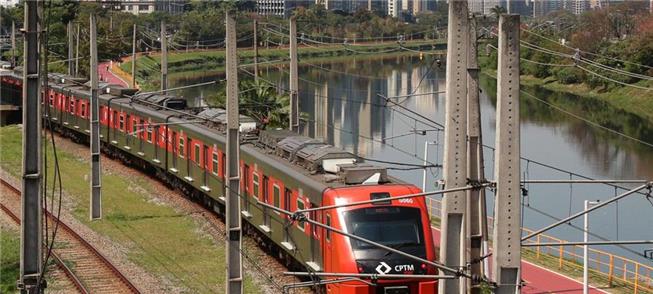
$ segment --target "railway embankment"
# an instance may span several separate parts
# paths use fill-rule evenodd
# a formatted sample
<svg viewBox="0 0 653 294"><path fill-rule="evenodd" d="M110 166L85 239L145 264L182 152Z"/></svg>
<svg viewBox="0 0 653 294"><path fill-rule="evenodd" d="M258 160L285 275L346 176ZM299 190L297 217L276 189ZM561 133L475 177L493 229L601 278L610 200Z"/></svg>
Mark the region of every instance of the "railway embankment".
<svg viewBox="0 0 653 294"><path fill-rule="evenodd" d="M127 273L143 293L214 293L223 291L225 263L223 238L224 226L218 218L147 175L123 165L119 162L106 157L102 157L103 220L90 222L88 218L89 168L89 152L87 147L56 136L55 140L63 188L63 218L77 231L94 245L123 272ZM275 293L276 289L268 289L270 275L279 283L292 282L279 274L284 268L274 259L260 250L252 240L246 240L248 257L256 261L259 267L254 269L245 262L245 285L247 293ZM0 152L0 166L7 176L19 178L21 165L21 126L0 127L0 141L2 145ZM45 154L48 164L48 188L50 192L54 173L54 155L51 143L44 141L48 147ZM270 272L260 272L260 267Z"/></svg>

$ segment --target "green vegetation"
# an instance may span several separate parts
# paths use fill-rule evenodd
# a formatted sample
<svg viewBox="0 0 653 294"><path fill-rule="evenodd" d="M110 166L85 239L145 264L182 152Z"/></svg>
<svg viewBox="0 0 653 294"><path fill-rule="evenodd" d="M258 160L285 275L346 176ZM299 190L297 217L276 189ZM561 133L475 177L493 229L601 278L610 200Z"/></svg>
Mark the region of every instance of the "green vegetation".
<svg viewBox="0 0 653 294"><path fill-rule="evenodd" d="M186 292L221 292L225 279L225 258L223 244L216 244L191 217L180 212L152 197L153 187L149 178L135 174L128 178L103 169L103 221L89 221L88 184L88 159L70 151L59 148L57 152L59 159L65 193L74 201L73 215L81 222L125 248L129 259L153 274L170 281L175 285L184 288ZM1 167L15 176L19 176L21 152L21 129L16 126L0 127L0 141L2 145L0 151ZM49 145L47 152L50 182L52 182L53 152ZM258 292L249 277L246 277L246 289L249 294Z"/></svg>
<svg viewBox="0 0 653 294"><path fill-rule="evenodd" d="M2 227L4 228L0 228L0 293L12 293L16 291L16 280L20 273L20 252L19 248L20 242L20 236L18 232L9 229Z"/></svg>
<svg viewBox="0 0 653 294"><path fill-rule="evenodd" d="M653 81L640 79L616 71L627 71L635 75L653 76L653 18L646 9L642 9L640 2L626 2L604 9L591 11L578 17L562 12L551 15L532 24L530 30L522 32L522 41L528 42L529 46L544 49L528 49L522 46L521 58L535 62L522 61L522 85L541 87L552 91L569 93L579 96L606 102L613 107L635 114L653 123L653 102L650 98L650 91L626 86L620 84L587 72L574 65L572 56L576 53L573 47L582 50L580 55L582 59L599 63L617 70L610 70L581 62L578 64L591 71L621 83L633 84L642 87L653 88ZM492 49L489 56L481 58L481 66L485 74L495 77L497 51ZM608 117L602 117L602 125L609 126ZM551 51L567 54L562 56L546 53ZM566 40L565 46L559 42ZM496 45L497 40L490 40ZM561 29L562 27L575 29Z"/></svg>

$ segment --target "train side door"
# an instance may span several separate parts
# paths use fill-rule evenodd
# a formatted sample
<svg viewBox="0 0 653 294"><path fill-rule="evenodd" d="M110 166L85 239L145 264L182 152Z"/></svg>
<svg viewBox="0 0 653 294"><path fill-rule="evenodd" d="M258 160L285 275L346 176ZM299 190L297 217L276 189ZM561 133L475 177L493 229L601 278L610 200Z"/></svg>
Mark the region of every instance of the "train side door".
<svg viewBox="0 0 653 294"><path fill-rule="evenodd" d="M227 197L226 192L227 181L228 181L226 173L226 167L227 163L226 158L226 153L223 153L222 156L222 163L221 167L222 177L222 194L224 198L225 196L225 202Z"/></svg>
<svg viewBox="0 0 653 294"><path fill-rule="evenodd" d="M333 233L325 228L322 228L322 238L321 238L324 250L323 256L324 260L324 271L329 272L333 271L333 265L332 261L333 257ZM327 226L332 226L332 218L331 213L327 211L322 211L322 216L324 221L323 223Z"/></svg>
<svg viewBox="0 0 653 294"><path fill-rule="evenodd" d="M292 193L290 189L286 188L285 187L283 201L285 210L292 211L290 208L291 202L291 197ZM292 227L292 226L285 229L284 230L284 241L292 244L291 239L289 235L291 233ZM294 246L298 246L298 244L293 244Z"/></svg>

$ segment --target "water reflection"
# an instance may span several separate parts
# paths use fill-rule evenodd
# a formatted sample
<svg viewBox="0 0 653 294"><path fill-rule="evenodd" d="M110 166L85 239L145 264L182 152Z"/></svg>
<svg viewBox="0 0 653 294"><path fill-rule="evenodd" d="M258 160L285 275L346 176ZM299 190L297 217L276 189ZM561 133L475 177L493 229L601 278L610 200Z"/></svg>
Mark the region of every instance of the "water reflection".
<svg viewBox="0 0 653 294"><path fill-rule="evenodd" d="M311 62L300 67L300 110L304 115L301 131L306 135L316 137L364 157L406 163L423 164L424 142L437 142L429 151L429 162L441 163L443 134L434 130L433 125L399 108L388 105L380 95L388 97L416 94L409 98L392 98L402 105L424 116L444 124L444 94L435 93L445 90L445 71L429 58L402 56L393 58L352 59L345 62ZM653 149L603 130L599 129L522 94L521 102L522 136L522 156L595 178L653 179ZM528 185L529 196L524 199L524 227L538 228L553 221L548 215L561 218L581 209L584 200L608 199L615 194L614 188L601 185ZM653 142L653 126L636 116L611 107L607 104L571 95L530 88L525 90L568 111L649 142ZM653 234L648 226L653 222L652 205L641 195L620 201L618 205L590 214L592 231L605 237L626 239L653 239ZM494 79L484 77L481 82L483 90L481 97L482 125L485 145L494 145L496 88ZM524 161L522 167L525 179L567 179L570 175L539 166L533 162ZM262 76L281 89L288 89L288 68L283 66L273 66L262 70ZM391 170L390 174L421 187L422 170ZM220 86L214 85L208 87L184 90L182 94L191 100L199 96L209 97L219 91ZM179 85L224 78L222 74L209 73L205 75L191 76L175 82ZM562 227L550 232L555 235L570 240L579 240L583 237L579 231L568 227ZM435 189L441 173L437 168L429 171L427 190ZM486 174L492 179L494 154L486 148ZM643 260L631 252L611 246L604 249ZM645 246L629 246L641 252ZM416 134L415 130L427 130L425 134ZM574 225L583 226L577 220Z"/></svg>

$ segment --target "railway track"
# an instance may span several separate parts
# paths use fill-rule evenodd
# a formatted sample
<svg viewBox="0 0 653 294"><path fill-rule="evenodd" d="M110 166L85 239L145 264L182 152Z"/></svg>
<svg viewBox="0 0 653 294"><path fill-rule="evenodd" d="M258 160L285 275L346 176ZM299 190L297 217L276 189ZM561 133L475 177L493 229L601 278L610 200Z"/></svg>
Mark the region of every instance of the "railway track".
<svg viewBox="0 0 653 294"><path fill-rule="evenodd" d="M53 249L52 257L57 265L80 293L140 293L140 291L107 259L96 249L68 226L64 223L60 221L57 236L57 243L65 242L65 246L59 246ZM20 190L15 187L3 179L0 179L1 186L5 188L12 196L4 197L6 202L14 201L19 203L15 205L9 205L9 203L0 203L0 209L6 213L13 221L20 225L20 219L12 209L20 209ZM50 212L46 212L50 222L54 224L55 218Z"/></svg>

